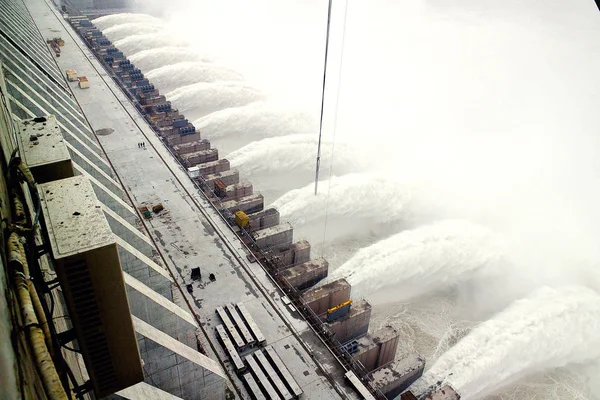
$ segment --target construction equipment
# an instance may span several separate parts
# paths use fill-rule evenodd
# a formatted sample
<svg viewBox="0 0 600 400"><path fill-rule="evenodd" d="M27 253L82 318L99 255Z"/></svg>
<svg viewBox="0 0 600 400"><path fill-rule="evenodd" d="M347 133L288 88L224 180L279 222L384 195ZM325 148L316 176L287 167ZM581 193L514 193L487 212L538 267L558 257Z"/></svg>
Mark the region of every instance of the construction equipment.
<svg viewBox="0 0 600 400"><path fill-rule="evenodd" d="M54 51L56 55L56 57L60 57L60 52L61 52L60 48L61 44L60 45L61 41L63 46L64 45L64 41L61 40L63 39L58 38L55 38L51 39L47 39L46 41L51 47Z"/></svg>
<svg viewBox="0 0 600 400"><path fill-rule="evenodd" d="M195 267L197 268L192 268L191 273L191 279L194 280L201 280L201 272L199 267Z"/></svg>
<svg viewBox="0 0 600 400"><path fill-rule="evenodd" d="M214 182L214 192L219 198L223 198L227 196L226 189L226 185L220 179L216 179Z"/></svg>
<svg viewBox="0 0 600 400"><path fill-rule="evenodd" d="M352 299L338 305L327 310L327 322L331 322L348 314L352 303Z"/></svg>
<svg viewBox="0 0 600 400"><path fill-rule="evenodd" d="M250 220L246 213L242 211L237 211L235 214L235 222L237 226L243 229L247 227L249 225L250 221Z"/></svg>
<svg viewBox="0 0 600 400"><path fill-rule="evenodd" d="M348 353L349 354L353 354L357 352L358 352L358 341L354 340L343 345L342 346L342 350Z"/></svg>
<svg viewBox="0 0 600 400"><path fill-rule="evenodd" d="M154 213L158 213L164 209L164 205L163 207L162 203L159 203L151 208Z"/></svg>
<svg viewBox="0 0 600 400"><path fill-rule="evenodd" d="M146 219L150 219L152 218L152 214L149 210L147 206L143 205L145 206L142 206L138 207L138 209Z"/></svg>

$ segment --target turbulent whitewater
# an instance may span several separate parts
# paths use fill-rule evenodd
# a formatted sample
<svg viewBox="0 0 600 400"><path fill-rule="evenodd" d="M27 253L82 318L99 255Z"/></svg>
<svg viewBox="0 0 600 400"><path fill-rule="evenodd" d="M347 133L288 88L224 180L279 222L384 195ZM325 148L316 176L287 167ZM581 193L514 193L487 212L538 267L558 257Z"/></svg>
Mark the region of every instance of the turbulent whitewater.
<svg viewBox="0 0 600 400"><path fill-rule="evenodd" d="M413 187L379 177L375 175L362 173L345 175L320 182L319 194L315 196L313 183L299 189L291 190L271 204L279 210L282 218L291 222L297 232L304 237L319 237L318 232L323 232L323 223L327 219L327 241L342 237L368 235L373 231L383 227L400 230L403 225L408 225L420 214L413 198L418 191Z"/></svg>
<svg viewBox="0 0 600 400"><path fill-rule="evenodd" d="M169 46L184 47L189 43L184 39L174 39L171 33L163 31L158 31L160 32L137 34L114 42L114 45L122 51L128 56L138 53L145 50L151 50L157 47L164 47Z"/></svg>
<svg viewBox="0 0 600 400"><path fill-rule="evenodd" d="M133 22L120 25L116 25L112 27L108 28L103 31L103 34L107 36L112 42L117 41L128 37L133 35L140 34L158 33L164 30L164 25L151 22L145 22Z"/></svg>
<svg viewBox="0 0 600 400"><path fill-rule="evenodd" d="M173 65L182 62L210 62L211 58L195 52L190 52L190 49L186 47L180 47L169 45L163 47L159 47L148 50L141 51L128 57L131 61L133 63L143 71L150 71L169 65Z"/></svg>
<svg viewBox="0 0 600 400"><path fill-rule="evenodd" d="M252 87L239 82L198 82L193 84L181 87L166 94L166 96L174 105L190 119L200 118L214 113L220 111L246 105L264 99L264 95L258 90Z"/></svg>
<svg viewBox="0 0 600 400"><path fill-rule="evenodd" d="M249 104L245 106L226 109L219 111L198 119L193 122L195 126L201 130L206 138L210 139L214 144L226 154L254 141L268 138L298 134L307 134L318 130L318 122L307 113L284 105L269 101L261 101Z"/></svg>
<svg viewBox="0 0 600 400"><path fill-rule="evenodd" d="M301 185L305 185L314 180L315 173L314 168L318 138L314 135L300 134L268 138L252 142L245 146L228 154L227 158L233 166L244 172L245 177L252 182L260 182L261 188L282 194ZM352 144L337 142L335 146L335 154L332 158L331 151L322 151L321 165L326 169L332 168L335 174L341 175L366 170L368 163L368 155ZM323 140L322 149L329 149L335 144L329 140Z"/></svg>
<svg viewBox="0 0 600 400"><path fill-rule="evenodd" d="M161 19L146 14L126 13L116 14L100 17L94 20L93 21L94 25L101 30L107 29L117 25L125 25L133 23L145 23L161 25L164 23Z"/></svg>
<svg viewBox="0 0 600 400"><path fill-rule="evenodd" d="M516 301L505 310L477 327L439 359L423 377L419 387L434 384L440 380L449 382L460 391L464 399L479 399L499 388L535 372L596 359L600 356L600 295L587 287L576 286L560 288L543 288L524 299Z"/></svg>
<svg viewBox="0 0 600 400"><path fill-rule="evenodd" d="M588 386L600 394L598 344L591 335L599 320L596 294L587 289L555 289L567 284L600 288L597 245L600 241L597 180L598 162L598 100L594 90L600 68L599 31L593 3L581 0L536 2L482 0L461 2L349 2L343 64L340 68L340 7L333 12L330 79L327 88L319 196L315 196L313 183L322 73L323 4L302 3L296 11L291 3L260 0L261 8L271 12L247 14L258 7L236 0L229 2L182 1L162 19L136 14L108 16L94 21L180 110L247 180L294 225L294 239L308 238L317 257L321 249L331 264L330 277L346 277L354 285L353 298L365 293L372 302L379 293L395 303L374 306L372 328L390 323L402 332L400 340L428 357L429 380L447 379L469 398L481 399L492 392L495 400L534 398L569 400L589 398ZM593 357L598 365L579 369L574 363ZM336 81L342 82L338 103ZM583 353L589 340L589 357ZM527 69L517 60L528 60Z"/></svg>
<svg viewBox="0 0 600 400"><path fill-rule="evenodd" d="M178 88L201 82L236 81L242 81L244 76L232 70L212 63L193 61L185 61L174 64L166 65L148 71L145 75L161 92L170 92Z"/></svg>
<svg viewBox="0 0 600 400"><path fill-rule="evenodd" d="M405 231L358 251L355 256L334 272L330 279L345 278L351 283L355 292L374 300L388 302L404 301L414 296L448 287L467 280L488 269L493 271L502 267L505 254L503 239L489 229L463 220L445 220Z"/></svg>

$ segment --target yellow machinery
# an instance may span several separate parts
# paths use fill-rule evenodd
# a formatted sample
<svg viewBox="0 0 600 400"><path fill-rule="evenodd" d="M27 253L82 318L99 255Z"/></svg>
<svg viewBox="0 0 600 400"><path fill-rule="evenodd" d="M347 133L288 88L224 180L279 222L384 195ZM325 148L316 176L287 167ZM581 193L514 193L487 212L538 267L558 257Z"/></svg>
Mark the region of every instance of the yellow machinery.
<svg viewBox="0 0 600 400"><path fill-rule="evenodd" d="M352 300L349 300L336 306L328 309L327 312L327 319L326 317L327 322L331 322L348 314L349 313L352 302Z"/></svg>
<svg viewBox="0 0 600 400"><path fill-rule="evenodd" d="M246 228L249 224L250 220L246 213L242 211L237 211L235 214L235 222L238 227L242 228Z"/></svg>
<svg viewBox="0 0 600 400"><path fill-rule="evenodd" d="M332 313L348 305L352 304L352 300L349 300L345 302L338 305L327 310L327 313Z"/></svg>

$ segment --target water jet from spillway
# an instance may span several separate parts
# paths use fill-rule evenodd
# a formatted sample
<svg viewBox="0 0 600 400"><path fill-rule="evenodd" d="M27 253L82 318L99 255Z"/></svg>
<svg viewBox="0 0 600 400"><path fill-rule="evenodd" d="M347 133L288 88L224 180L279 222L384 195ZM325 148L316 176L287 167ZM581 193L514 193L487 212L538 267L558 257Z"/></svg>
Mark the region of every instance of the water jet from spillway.
<svg viewBox="0 0 600 400"><path fill-rule="evenodd" d="M202 55L196 52L191 51L189 47L180 47L168 45L162 47L158 47L151 49L141 51L128 57L130 61L143 71L149 71L169 65L173 65L182 62L212 62L211 58Z"/></svg>
<svg viewBox="0 0 600 400"><path fill-rule="evenodd" d="M166 94L166 98L172 102L177 109L186 114L190 120L203 117L222 110L244 106L253 102L262 100L264 96L261 92L254 88L239 82L215 82L213 83L201 82L193 84L176 89Z"/></svg>
<svg viewBox="0 0 600 400"><path fill-rule="evenodd" d="M406 300L415 296L447 287L474 277L481 270L489 268L493 271L503 265L504 248L503 241L490 229L462 220L444 220L402 232L360 250L347 262L331 275L331 279L346 278L353 286L356 293L367 295L374 302L396 302Z"/></svg>
<svg viewBox="0 0 600 400"><path fill-rule="evenodd" d="M177 89L200 82L239 81L243 79L242 75L230 69L211 63L186 61L168 65L147 71L145 75L151 82L163 92L170 92Z"/></svg>
<svg viewBox="0 0 600 400"><path fill-rule="evenodd" d="M227 155L232 166L244 171L244 175L250 180L257 183L262 190L277 191L280 196L290 190L309 184L314 178L314 166L315 150L318 140L318 136L305 134L295 134L291 135L276 137L255 141ZM339 175L366 170L370 156L365 150L351 144L338 142L335 146L335 153L333 157L333 170ZM324 151L321 160L322 165L329 168L332 160L331 151ZM321 148L329 150L334 143L329 140L323 140Z"/></svg>
<svg viewBox="0 0 600 400"><path fill-rule="evenodd" d="M135 35L140 34L145 34L156 33L160 32L164 30L164 26L155 23L145 22L132 22L113 26L102 31L107 38L113 42Z"/></svg>
<svg viewBox="0 0 600 400"><path fill-rule="evenodd" d="M125 54L128 56L134 55L142 51L149 50L153 50L160 47L172 46L179 47L183 47L187 46L187 41L184 39L175 39L171 33L166 31L161 31L159 32L133 35L114 42L115 47L119 48Z"/></svg>
<svg viewBox="0 0 600 400"><path fill-rule="evenodd" d="M449 382L460 392L464 399L477 399L482 398L498 389L531 374L576 363L581 363L597 359L600 355L600 294L584 286L570 286L557 288L544 287L536 291L529 296L514 302L506 309L475 328L452 348L440 357L417 385L420 390L441 380Z"/></svg>
<svg viewBox="0 0 600 400"><path fill-rule="evenodd" d="M314 183L299 189L292 190L279 198L272 205L280 211L282 219L290 221L300 236L322 239L325 219L327 215L327 231L326 240L330 241L342 237L368 235L384 226L387 233L391 229L400 229L404 224L412 221L415 213L413 197L415 190L410 186L369 174L361 173L334 177L321 183L322 192L314 196Z"/></svg>
<svg viewBox="0 0 600 400"><path fill-rule="evenodd" d="M163 24L162 20L147 14L125 13L119 13L121 14L116 14L104 16L92 20L92 22L98 29L103 30L110 28L114 26L119 25L130 23L148 23Z"/></svg>
<svg viewBox="0 0 600 400"><path fill-rule="evenodd" d="M268 101L263 102L255 102L242 107L229 108L198 119L193 122L203 133L204 137L210 139L225 155L254 141L267 138L297 134L315 133L318 128L318 123L311 115L283 105Z"/></svg>

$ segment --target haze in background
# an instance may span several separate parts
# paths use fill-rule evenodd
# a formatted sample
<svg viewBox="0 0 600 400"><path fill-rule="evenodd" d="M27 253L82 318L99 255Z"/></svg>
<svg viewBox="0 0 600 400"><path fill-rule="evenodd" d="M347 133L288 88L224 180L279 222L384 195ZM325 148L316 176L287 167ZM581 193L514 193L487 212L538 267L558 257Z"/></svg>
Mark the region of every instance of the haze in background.
<svg viewBox="0 0 600 400"><path fill-rule="evenodd" d="M347 4L334 1L320 196L311 196L319 112L327 2L314 0L204 1L176 0L168 4L140 1L140 10L159 17L113 16L97 20L97 25L175 102L223 155L231 154L232 163L281 210L283 218L294 222L296 239L305 237L332 263L333 277L348 276L355 292L376 303L372 329L390 322L402 332L403 351L418 350L428 358L428 381L449 380L469 398L518 399L526 398L563 399L600 398L598 361L587 336L572 337L600 324L598 310L599 270L599 127L600 15L592 1L510 0L411 1L358 1ZM454 372L445 367L453 359L481 359L474 347L487 357L485 367L475 361ZM520 357L519 343L531 343L537 350ZM538 319L530 309L548 310ZM540 331L528 330L528 324L538 324Z"/></svg>

